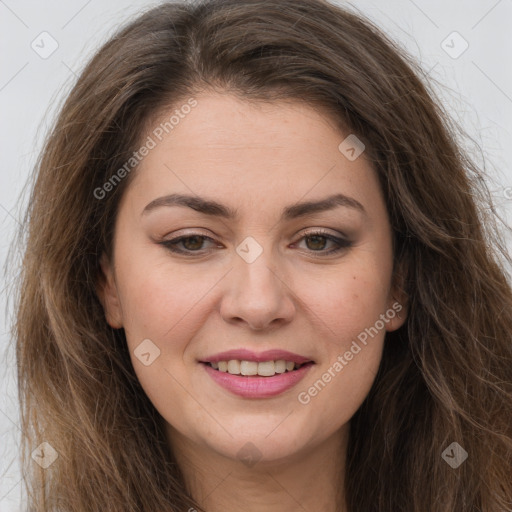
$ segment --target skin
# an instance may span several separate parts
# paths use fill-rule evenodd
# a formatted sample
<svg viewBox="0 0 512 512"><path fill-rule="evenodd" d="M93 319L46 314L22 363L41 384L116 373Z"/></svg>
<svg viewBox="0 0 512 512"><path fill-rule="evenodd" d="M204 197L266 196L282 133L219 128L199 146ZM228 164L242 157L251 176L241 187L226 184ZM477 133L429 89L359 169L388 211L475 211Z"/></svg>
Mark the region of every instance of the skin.
<svg viewBox="0 0 512 512"><path fill-rule="evenodd" d="M166 422L168 439L195 499L210 512L233 510L284 512L300 510L333 512L345 509L342 484L349 423L369 392L380 364L385 333L400 328L406 317L406 306L371 339L307 405L299 402L298 395L312 386L350 347L353 340L395 304L405 302L393 287L391 227L377 176L364 154L351 162L337 148L348 134L342 134L329 117L301 102L254 103L227 93L203 93L195 97L199 104L143 159L122 199L116 221L112 262L102 257L104 280L99 292L110 326L124 329L134 368L143 388ZM214 353L243 347L258 352L276 348L292 351L316 362L303 380L290 390L272 398L250 399L236 396L215 384L199 361ZM239 211L234 221L209 216L187 207L161 206L142 214L149 202L173 192L210 198ZM360 202L365 212L345 205L290 220L279 220L282 209L297 202L319 200L338 192ZM237 246L250 235L264 251L250 264L236 253ZM147 367L133 353L146 338L160 349L160 355ZM191 255L175 254L158 242L183 235L202 235L214 239L191 239L178 245ZM325 255L337 245L324 238L304 237L322 227L330 234L352 242L338 253ZM252 466L241 461L237 452L249 442L259 460Z"/></svg>

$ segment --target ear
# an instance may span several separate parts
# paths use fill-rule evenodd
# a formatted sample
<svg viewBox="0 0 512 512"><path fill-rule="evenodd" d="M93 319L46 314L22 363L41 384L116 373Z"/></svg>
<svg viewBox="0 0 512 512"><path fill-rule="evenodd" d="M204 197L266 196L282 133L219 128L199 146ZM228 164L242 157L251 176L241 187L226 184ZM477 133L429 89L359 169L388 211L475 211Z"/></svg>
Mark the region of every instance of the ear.
<svg viewBox="0 0 512 512"><path fill-rule="evenodd" d="M406 273L402 266L393 274L393 283L390 294L386 316L390 319L386 325L386 329L389 333L400 328L406 321L409 309L409 303L408 296L405 290L405 277Z"/></svg>
<svg viewBox="0 0 512 512"><path fill-rule="evenodd" d="M107 257L103 252L100 258L100 262L101 272L97 284L96 289L98 297L103 307L107 323L113 328L119 329L123 327L122 318L122 311L112 266Z"/></svg>

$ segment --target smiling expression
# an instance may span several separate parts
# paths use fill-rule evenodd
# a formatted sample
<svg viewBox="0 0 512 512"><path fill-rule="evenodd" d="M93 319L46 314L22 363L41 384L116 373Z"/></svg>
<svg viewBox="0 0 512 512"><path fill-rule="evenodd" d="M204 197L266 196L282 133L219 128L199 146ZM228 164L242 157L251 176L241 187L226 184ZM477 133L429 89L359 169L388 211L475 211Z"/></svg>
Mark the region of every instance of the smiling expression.
<svg viewBox="0 0 512 512"><path fill-rule="evenodd" d="M171 442L179 438L232 459L247 441L257 445L264 460L276 460L300 454L344 430L371 388L381 360L385 332L399 328L405 316L391 318L306 406L298 401L298 394L311 387L351 346L361 332L370 327L399 299L392 286L392 234L384 200L374 169L363 154L351 162L337 147L349 134L342 134L324 114L301 102L250 103L229 94L204 93L196 97L197 105L142 161L121 200L115 226L113 261L101 260L106 279L100 293L109 325L124 329L135 372L146 394L166 421ZM233 377L217 368L230 360L233 372L241 360L247 374ZM305 364L298 370L281 371L293 358ZM261 367L264 375L252 375L257 361L269 363ZM142 341L146 359L155 358L148 366L139 358Z"/></svg>

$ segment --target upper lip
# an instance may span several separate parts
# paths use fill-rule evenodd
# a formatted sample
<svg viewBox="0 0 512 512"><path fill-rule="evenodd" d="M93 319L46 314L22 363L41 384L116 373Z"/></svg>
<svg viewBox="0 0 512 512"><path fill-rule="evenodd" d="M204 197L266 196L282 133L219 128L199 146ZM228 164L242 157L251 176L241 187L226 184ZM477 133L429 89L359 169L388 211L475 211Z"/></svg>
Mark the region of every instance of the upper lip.
<svg viewBox="0 0 512 512"><path fill-rule="evenodd" d="M280 360L290 361L299 364L310 362L313 362L312 359L286 351L277 349L273 349L258 353L245 349L236 349L215 354L200 361L209 363L222 361L237 360L260 362Z"/></svg>

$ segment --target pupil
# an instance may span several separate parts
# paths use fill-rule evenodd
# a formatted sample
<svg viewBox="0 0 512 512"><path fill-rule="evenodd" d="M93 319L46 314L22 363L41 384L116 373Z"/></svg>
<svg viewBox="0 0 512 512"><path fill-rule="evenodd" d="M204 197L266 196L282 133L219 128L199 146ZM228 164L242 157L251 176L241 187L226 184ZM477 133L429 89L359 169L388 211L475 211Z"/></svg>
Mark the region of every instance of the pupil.
<svg viewBox="0 0 512 512"><path fill-rule="evenodd" d="M308 237L308 240L314 240L313 245L315 244L315 240L317 243L319 240L323 240L323 243L320 243L320 247L317 246L316 249L323 249L325 245L325 237L320 235L313 235ZM310 245L309 243L308 246ZM308 247L311 248L313 247Z"/></svg>
<svg viewBox="0 0 512 512"><path fill-rule="evenodd" d="M201 247L202 243L201 238L203 237L197 236L191 236L183 240L183 242L186 248L190 250L197 249ZM192 242L192 246L191 248L189 243L192 239L199 243L195 245Z"/></svg>

